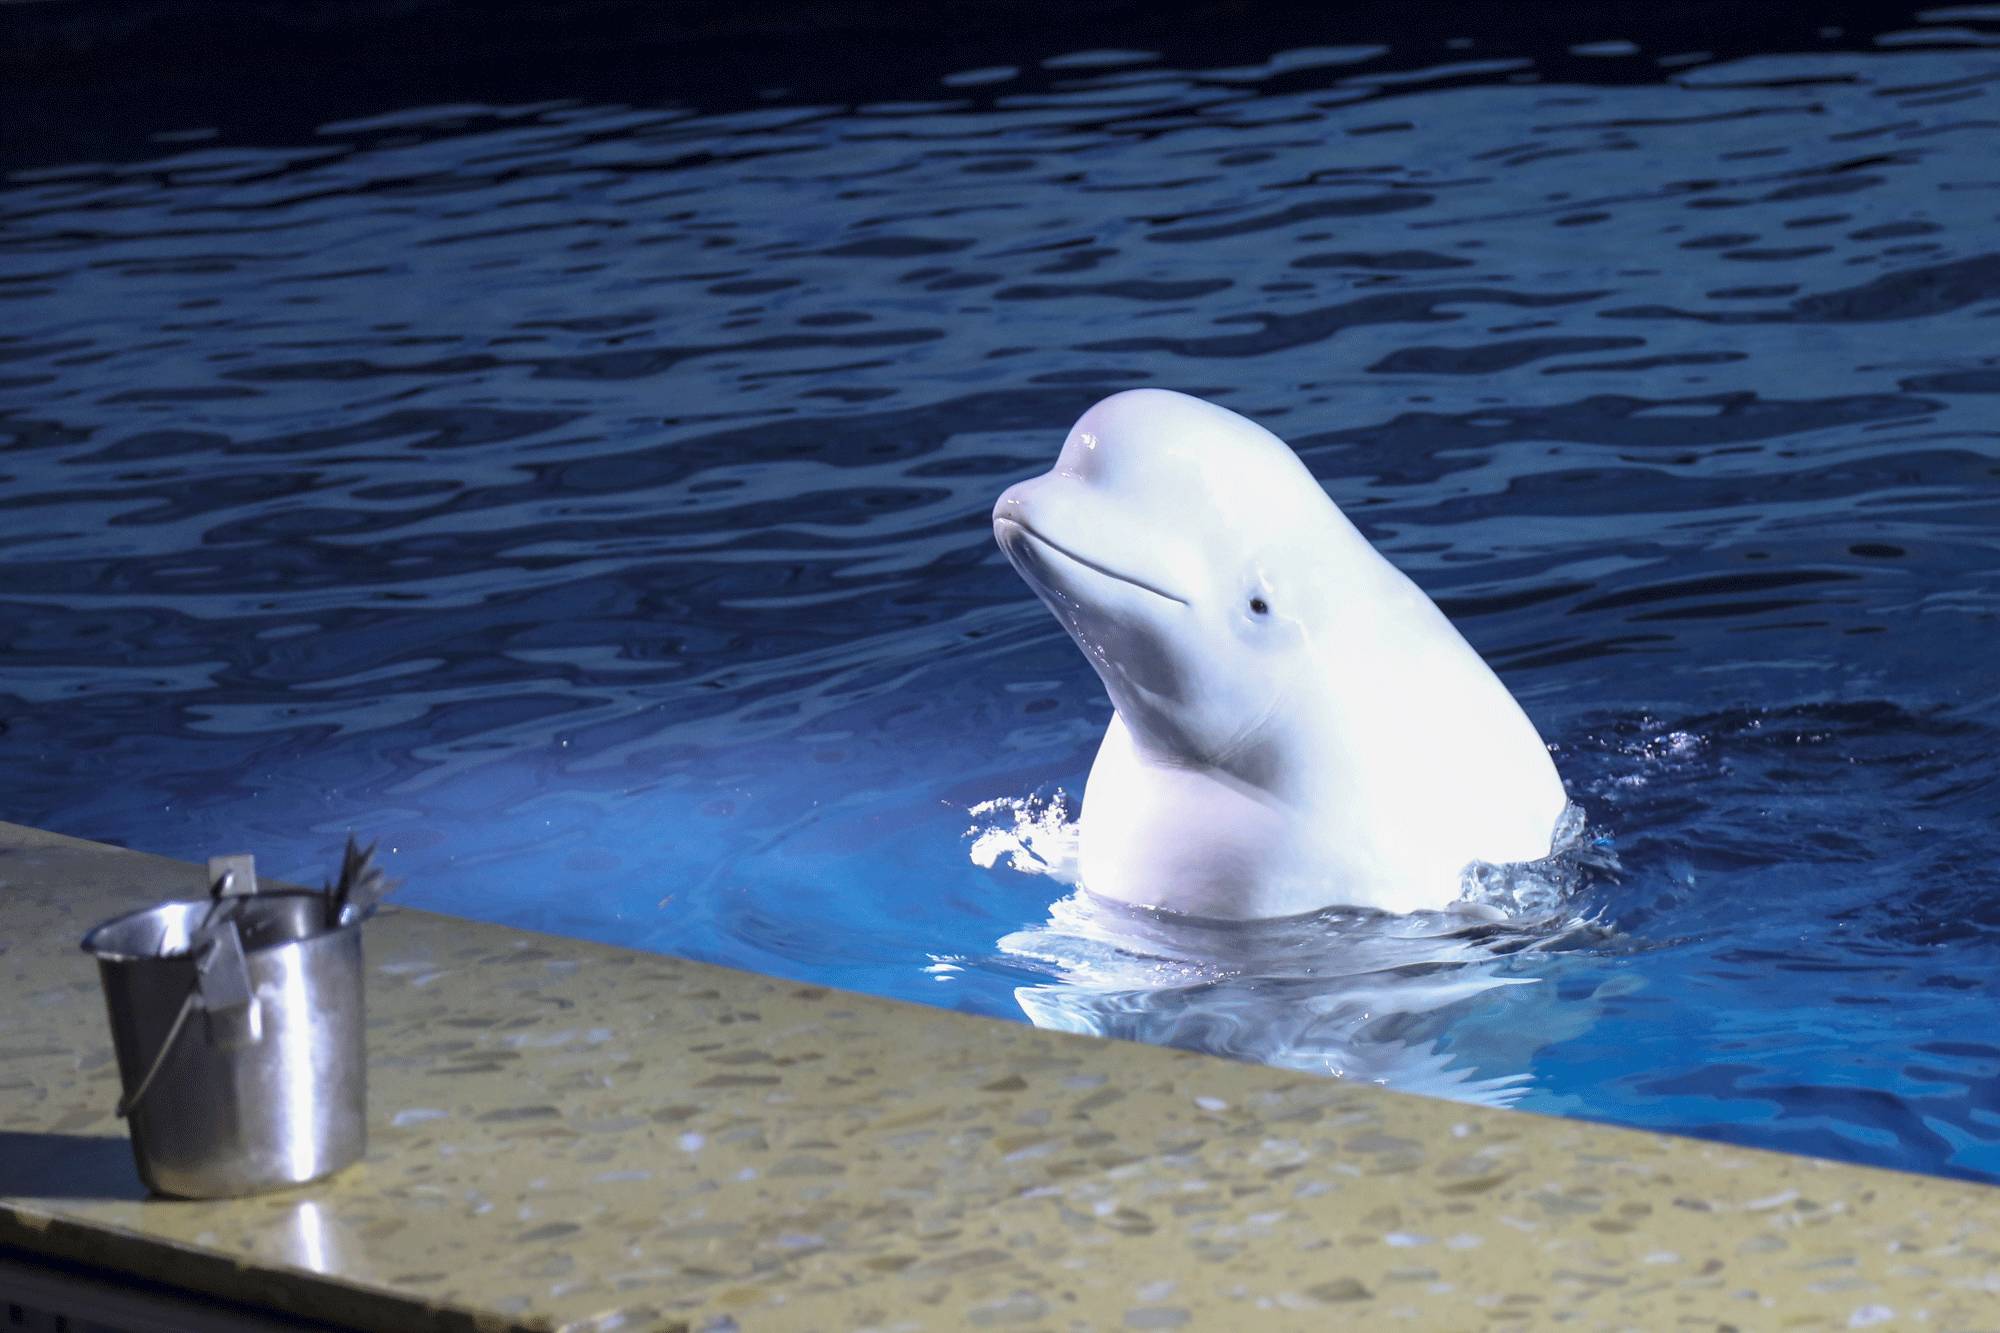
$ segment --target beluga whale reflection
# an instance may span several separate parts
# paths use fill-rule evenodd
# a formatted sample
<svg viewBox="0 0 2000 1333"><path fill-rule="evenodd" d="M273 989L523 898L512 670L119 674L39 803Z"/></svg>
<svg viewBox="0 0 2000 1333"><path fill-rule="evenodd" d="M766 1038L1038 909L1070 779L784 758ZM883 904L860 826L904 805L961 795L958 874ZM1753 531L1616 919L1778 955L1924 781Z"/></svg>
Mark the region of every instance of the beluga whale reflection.
<svg viewBox="0 0 2000 1333"><path fill-rule="evenodd" d="M1147 388L1115 394L1090 408L1072 428L1051 471L1005 490L992 512L997 541L1009 560L1072 636L1100 677L1115 710L1087 779L1080 820L1079 880L1088 893L1128 904L1209 918L1269 919L1346 905L1398 913L1446 908L1459 898L1468 869L1546 859L1569 804L1546 745L1509 691L1419 587L1369 545L1283 440L1238 414L1185 394Z"/></svg>

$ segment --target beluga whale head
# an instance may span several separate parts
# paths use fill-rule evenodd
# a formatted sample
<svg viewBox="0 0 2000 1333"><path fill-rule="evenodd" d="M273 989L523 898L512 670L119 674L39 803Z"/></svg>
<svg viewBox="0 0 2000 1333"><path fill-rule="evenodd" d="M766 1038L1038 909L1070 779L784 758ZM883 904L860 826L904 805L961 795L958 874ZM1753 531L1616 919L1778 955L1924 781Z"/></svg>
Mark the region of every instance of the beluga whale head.
<svg viewBox="0 0 2000 1333"><path fill-rule="evenodd" d="M1050 472L1007 489L992 512L1000 548L1085 653L1115 708L1084 791L1079 871L1086 891L1137 905L1223 918L1284 916L1339 904L1402 911L1448 906L1468 865L1544 858L1567 800L1546 747L1512 696L1424 593L1369 545L1284 442L1244 417L1188 395L1145 388L1107 397L1076 422Z"/></svg>
<svg viewBox="0 0 2000 1333"><path fill-rule="evenodd" d="M1005 554L1083 649L1140 750L1158 758L1223 770L1255 766L1286 738L1272 733L1285 697L1305 679L1317 621L1307 604L1319 591L1294 553L1327 542L1340 518L1296 456L1280 440L1235 414L1201 400L1156 390L1138 390L1104 400L1077 422L1051 472L1008 489L994 509L995 534Z"/></svg>

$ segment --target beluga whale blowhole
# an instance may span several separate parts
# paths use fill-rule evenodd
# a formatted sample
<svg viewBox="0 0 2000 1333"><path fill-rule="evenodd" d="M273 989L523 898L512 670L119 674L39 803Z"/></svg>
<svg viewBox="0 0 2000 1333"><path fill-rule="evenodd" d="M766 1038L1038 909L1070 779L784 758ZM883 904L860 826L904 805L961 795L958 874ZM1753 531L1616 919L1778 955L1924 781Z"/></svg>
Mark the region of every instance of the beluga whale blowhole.
<svg viewBox="0 0 2000 1333"><path fill-rule="evenodd" d="M1236 412L1165 389L1136 389L1103 399L1074 424L1051 471L1005 490L992 512L996 539L1010 562L1054 613L1097 671L1115 709L1087 780L1081 814L1079 878L1087 892L1130 904L1207 917L1246 919L1294 915L1337 905L1402 912L1449 907L1469 866L1545 859L1568 800L1547 748L1516 700L1425 593L1370 545L1282 440Z"/></svg>

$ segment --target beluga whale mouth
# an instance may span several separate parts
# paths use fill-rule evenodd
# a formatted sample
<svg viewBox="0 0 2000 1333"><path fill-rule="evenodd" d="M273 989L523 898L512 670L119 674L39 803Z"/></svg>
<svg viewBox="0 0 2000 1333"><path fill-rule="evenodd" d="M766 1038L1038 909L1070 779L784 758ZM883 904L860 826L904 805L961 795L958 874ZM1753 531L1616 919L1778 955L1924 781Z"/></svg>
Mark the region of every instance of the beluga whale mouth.
<svg viewBox="0 0 2000 1333"><path fill-rule="evenodd" d="M997 539L1010 560L1025 577L1031 577L1018 556L1019 547L1009 542L1027 542L1054 552L1067 560L1105 577L1184 606L1189 605L1189 599L1171 592L1151 581L1111 567L1050 538L1019 517L998 513L994 520Z"/></svg>
<svg viewBox="0 0 2000 1333"><path fill-rule="evenodd" d="M1545 744L1506 688L1417 585L1375 551L1283 441L1235 412L1170 390L1136 389L1102 400L1076 421L1051 471L1008 488L993 508L993 529L1001 549L1082 650L1115 708L1086 784L1080 824L1080 887L1097 896L1193 916L1234 919L1284 917L1342 905L1396 912L1444 908L1460 896L1468 867L1544 860L1569 801Z"/></svg>

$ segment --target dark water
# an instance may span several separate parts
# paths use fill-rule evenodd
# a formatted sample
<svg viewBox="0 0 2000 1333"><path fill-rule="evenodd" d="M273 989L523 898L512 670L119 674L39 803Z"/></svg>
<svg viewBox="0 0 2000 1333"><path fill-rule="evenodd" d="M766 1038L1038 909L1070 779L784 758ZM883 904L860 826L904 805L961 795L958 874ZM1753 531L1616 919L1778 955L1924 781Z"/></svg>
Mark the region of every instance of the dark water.
<svg viewBox="0 0 2000 1333"><path fill-rule="evenodd" d="M1079 986L1147 996L1141 1034L1263 1055L1217 1029L1203 998L1227 982L1231 1021L1335 1004L1268 959L1294 942L1232 942L1239 966L1199 962L1200 937L1107 951L1050 879L972 864L969 807L1080 786L1108 709L1086 664L993 548L985 514L1002 486L1046 467L1072 418L1104 392L1149 383L1211 396L1286 435L1348 513L1441 603L1521 698L1624 867L1572 905L1589 930L1448 940L1345 968L1405 1001L1360 1005L1367 1053L1401 1045L1527 1107L2000 1181L2000 1052L1991 1019L2000 964L2000 154L2000 6L1713 39L1666 22L1367 39L1233 27L1209 45L1007 36L870 54L819 31L788 41L780 83L603 76L579 58L499 87L383 80L245 66L244 93L176 91L137 54L92 66L88 27L38 46L52 86L83 61L89 114L9 118L0 230L0 816L186 857L252 847L271 873L318 878L350 828L385 841L410 903L1015 1018Z"/></svg>

